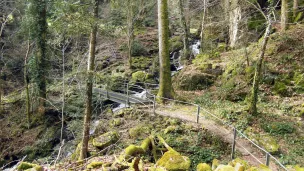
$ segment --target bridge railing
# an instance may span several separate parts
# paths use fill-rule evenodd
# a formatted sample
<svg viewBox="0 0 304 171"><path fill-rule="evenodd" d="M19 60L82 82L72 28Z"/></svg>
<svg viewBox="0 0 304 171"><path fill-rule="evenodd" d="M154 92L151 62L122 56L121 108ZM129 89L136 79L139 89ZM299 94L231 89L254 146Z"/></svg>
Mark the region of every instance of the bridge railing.
<svg viewBox="0 0 304 171"><path fill-rule="evenodd" d="M197 104L187 102L161 97L155 95L149 91L158 86L156 85L146 83L150 88L145 87L145 89L149 95L146 96L153 100L153 104L152 113L156 113L157 110L161 111L163 109L170 109L173 113L176 109L179 112L185 113L195 118L191 121L198 123L204 119L211 118L211 119L220 123L226 127L228 132L223 132L226 130L222 130L221 127L218 127L219 130L228 135L229 133L233 137L231 142L232 146L231 153L231 159L234 159L236 156L236 146L243 149L245 151L251 156L255 159L256 163L263 164L270 167L271 169L280 171L281 170L288 171L288 169L275 157L269 152L252 140L247 136L230 123L225 121L216 115L210 112L204 108ZM257 150L258 154L251 151L242 144L241 141L245 141L246 142ZM162 99L163 103L157 103L157 99Z"/></svg>

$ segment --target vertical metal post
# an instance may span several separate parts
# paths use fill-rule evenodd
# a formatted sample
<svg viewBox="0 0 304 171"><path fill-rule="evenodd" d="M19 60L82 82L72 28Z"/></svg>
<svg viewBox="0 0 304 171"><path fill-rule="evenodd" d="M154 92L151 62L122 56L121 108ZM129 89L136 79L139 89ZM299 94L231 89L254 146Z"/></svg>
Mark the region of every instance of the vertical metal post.
<svg viewBox="0 0 304 171"><path fill-rule="evenodd" d="M237 132L235 126L233 129L233 143L232 148L231 159L233 160L235 157L235 150L236 140Z"/></svg>
<svg viewBox="0 0 304 171"><path fill-rule="evenodd" d="M127 95L126 106L129 107L129 84L127 84L127 92L126 90Z"/></svg>
<svg viewBox="0 0 304 171"><path fill-rule="evenodd" d="M153 105L153 114L155 115L156 101L156 96L154 94Z"/></svg>
<svg viewBox="0 0 304 171"><path fill-rule="evenodd" d="M109 93L107 88L106 91L106 98L109 99Z"/></svg>
<svg viewBox="0 0 304 171"><path fill-rule="evenodd" d="M267 151L266 156L266 164L265 162L266 166L269 166L270 160L270 155Z"/></svg>
<svg viewBox="0 0 304 171"><path fill-rule="evenodd" d="M201 106L197 105L197 115L196 122L199 123L199 119L200 111L200 107Z"/></svg>

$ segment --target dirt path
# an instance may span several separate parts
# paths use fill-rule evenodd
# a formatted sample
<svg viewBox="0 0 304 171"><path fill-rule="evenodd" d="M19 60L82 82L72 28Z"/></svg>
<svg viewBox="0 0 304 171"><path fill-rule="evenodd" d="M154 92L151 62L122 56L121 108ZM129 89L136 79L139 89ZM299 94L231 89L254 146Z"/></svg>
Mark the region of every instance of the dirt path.
<svg viewBox="0 0 304 171"><path fill-rule="evenodd" d="M231 144L233 143L233 130L222 125L221 124L214 121L205 117L203 113L200 114L199 124L196 123L196 117L194 113L193 112L193 109L189 109L187 113L186 110L182 111L173 110L167 109L163 107L158 107L156 110L156 114L169 117L181 119L182 120L191 122L196 125L201 126L218 136L222 138L225 142L227 142ZM261 163L265 164L266 163L265 154L247 140L242 138L237 138L236 141L236 150L242 154L241 158L245 159L246 160L252 165L257 166L261 164ZM270 164L270 168L273 170L279 170L275 163L271 161ZM188 113L192 113L192 115Z"/></svg>

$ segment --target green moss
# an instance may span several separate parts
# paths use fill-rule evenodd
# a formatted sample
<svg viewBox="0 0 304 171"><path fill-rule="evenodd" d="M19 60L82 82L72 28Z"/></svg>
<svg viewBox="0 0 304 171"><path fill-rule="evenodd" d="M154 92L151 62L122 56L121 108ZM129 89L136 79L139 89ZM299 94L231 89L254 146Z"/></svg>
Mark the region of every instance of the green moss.
<svg viewBox="0 0 304 171"><path fill-rule="evenodd" d="M173 133L171 132L180 133L183 131L181 127L179 126L173 125L168 126L164 131L164 134Z"/></svg>
<svg viewBox="0 0 304 171"><path fill-rule="evenodd" d="M93 146L98 147L96 148L102 149L108 146L117 141L118 141L119 137L119 136L118 132L114 131L111 131L93 139Z"/></svg>
<svg viewBox="0 0 304 171"><path fill-rule="evenodd" d="M229 165L219 165L216 169L216 171L236 171L235 168Z"/></svg>
<svg viewBox="0 0 304 171"><path fill-rule="evenodd" d="M124 159L128 160L133 157L138 156L136 155L143 154L145 152L143 148L140 146L130 145L125 149L124 158Z"/></svg>
<svg viewBox="0 0 304 171"><path fill-rule="evenodd" d="M87 165L87 169L93 169L100 168L103 164L103 162L94 161L92 162L91 163Z"/></svg>
<svg viewBox="0 0 304 171"><path fill-rule="evenodd" d="M137 138L143 136L145 136L149 134L151 129L150 126L139 124L141 125L138 125L135 127L129 129L129 136L132 138Z"/></svg>
<svg viewBox="0 0 304 171"><path fill-rule="evenodd" d="M200 171L211 171L211 167L207 164L205 163L201 163L197 165L197 169L195 170Z"/></svg>
<svg viewBox="0 0 304 171"><path fill-rule="evenodd" d="M37 171L43 171L43 170L42 166L39 166L39 165L26 162L23 162L17 167L18 171L28 170Z"/></svg>
<svg viewBox="0 0 304 171"><path fill-rule="evenodd" d="M115 118L110 121L110 126L112 127L121 126L119 125L123 124L123 119L121 118Z"/></svg>
<svg viewBox="0 0 304 171"><path fill-rule="evenodd" d="M156 165L159 166L166 168L169 171L185 171L189 170L191 162L189 158L181 155L178 152L171 150L169 151L168 151L157 161Z"/></svg>
<svg viewBox="0 0 304 171"><path fill-rule="evenodd" d="M132 81L133 82L137 82L137 81L141 82L145 82L146 74L146 72L142 71L138 71L132 74L131 82Z"/></svg>
<svg viewBox="0 0 304 171"><path fill-rule="evenodd" d="M141 147L145 152L149 150L152 145L151 139L149 138L147 138L143 140L141 144Z"/></svg>
<svg viewBox="0 0 304 171"><path fill-rule="evenodd" d="M219 163L219 160L215 159L213 159L212 164L212 170L214 170L218 167Z"/></svg>

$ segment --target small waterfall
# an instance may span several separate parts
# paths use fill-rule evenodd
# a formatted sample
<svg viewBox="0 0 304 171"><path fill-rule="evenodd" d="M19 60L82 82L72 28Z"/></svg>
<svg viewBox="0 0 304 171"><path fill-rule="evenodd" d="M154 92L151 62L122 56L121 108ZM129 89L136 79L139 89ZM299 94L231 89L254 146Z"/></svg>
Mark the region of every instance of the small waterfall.
<svg viewBox="0 0 304 171"><path fill-rule="evenodd" d="M180 51L174 51L170 53L171 69L171 76L175 75L178 71L184 68L184 67L181 62L181 58L182 50L178 50ZM200 50L201 42L199 40L195 40L193 44L190 46L193 56L195 57L199 54Z"/></svg>
<svg viewBox="0 0 304 171"><path fill-rule="evenodd" d="M194 56L195 57L199 54L200 50L201 42L199 40L195 40L193 45L190 46L192 51L192 53Z"/></svg>

